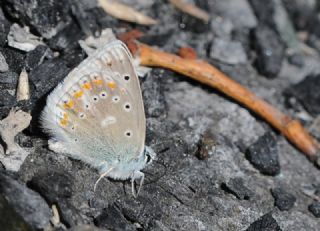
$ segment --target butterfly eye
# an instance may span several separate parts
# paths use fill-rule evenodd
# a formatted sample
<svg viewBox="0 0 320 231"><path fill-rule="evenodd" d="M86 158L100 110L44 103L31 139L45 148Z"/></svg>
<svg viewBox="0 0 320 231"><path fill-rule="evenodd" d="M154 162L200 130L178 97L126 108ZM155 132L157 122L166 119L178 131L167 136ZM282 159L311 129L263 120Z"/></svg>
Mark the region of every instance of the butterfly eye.
<svg viewBox="0 0 320 231"><path fill-rule="evenodd" d="M145 161L147 164L151 162L152 159L150 155L148 154L146 154L145 157Z"/></svg>
<svg viewBox="0 0 320 231"><path fill-rule="evenodd" d="M130 80L130 76L128 75L124 75L124 79L125 81L129 81Z"/></svg>

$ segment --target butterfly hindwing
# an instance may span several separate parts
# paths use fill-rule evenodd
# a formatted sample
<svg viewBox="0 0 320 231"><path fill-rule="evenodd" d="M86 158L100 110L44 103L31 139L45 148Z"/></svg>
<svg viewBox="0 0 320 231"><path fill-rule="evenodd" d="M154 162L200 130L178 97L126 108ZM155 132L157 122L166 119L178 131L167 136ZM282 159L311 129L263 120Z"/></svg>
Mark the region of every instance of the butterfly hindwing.
<svg viewBox="0 0 320 231"><path fill-rule="evenodd" d="M117 40L107 45L90 56L67 76L63 83L58 86L48 97L47 104L42 117L44 127L50 132L53 137L67 146L70 151L72 156L95 166L99 166L102 162L107 162L111 165L120 161L125 162L137 157L141 155L144 149L145 135L145 118L143 105L139 81L132 63L132 59L128 50L121 42Z"/></svg>

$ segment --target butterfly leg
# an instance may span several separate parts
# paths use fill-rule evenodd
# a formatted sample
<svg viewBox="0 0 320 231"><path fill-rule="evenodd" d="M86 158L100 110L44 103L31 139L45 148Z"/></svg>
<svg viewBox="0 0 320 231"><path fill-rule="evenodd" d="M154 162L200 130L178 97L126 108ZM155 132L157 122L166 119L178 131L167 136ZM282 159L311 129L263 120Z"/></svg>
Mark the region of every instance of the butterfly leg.
<svg viewBox="0 0 320 231"><path fill-rule="evenodd" d="M131 179L132 193L135 198L137 197L140 191L144 181L145 176L143 172L138 171L134 171L132 174ZM140 179L139 187L137 193L136 192L134 185L136 179Z"/></svg>
<svg viewBox="0 0 320 231"><path fill-rule="evenodd" d="M103 178L113 170L113 168L108 169L107 171L100 175L99 179L95 182L94 189L94 193L96 190L96 188L101 179Z"/></svg>

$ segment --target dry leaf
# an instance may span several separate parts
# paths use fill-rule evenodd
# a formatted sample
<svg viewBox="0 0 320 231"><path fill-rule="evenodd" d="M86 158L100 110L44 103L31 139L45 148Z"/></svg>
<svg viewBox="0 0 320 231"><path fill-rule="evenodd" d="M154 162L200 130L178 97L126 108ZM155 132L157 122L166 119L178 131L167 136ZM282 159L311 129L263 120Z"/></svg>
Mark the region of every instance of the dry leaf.
<svg viewBox="0 0 320 231"><path fill-rule="evenodd" d="M29 85L28 74L24 68L21 73L20 73L17 90L16 95L17 101L28 100L30 99L30 94Z"/></svg>
<svg viewBox="0 0 320 231"><path fill-rule="evenodd" d="M0 135L3 141L6 145L6 149L5 154L0 153L0 159L1 163L5 166L6 170L14 171L18 171L21 165L24 161L27 156L28 156L29 152L21 148L14 140L15 136L20 132L29 126L32 116L24 111L12 109L6 118L0 121Z"/></svg>
<svg viewBox="0 0 320 231"><path fill-rule="evenodd" d="M207 23L209 20L209 14L205 11L199 8L192 4L187 3L182 0L169 0L171 4L172 4L177 8L183 12L188 14L192 16L202 20Z"/></svg>
<svg viewBox="0 0 320 231"><path fill-rule="evenodd" d="M157 23L157 21L152 18L141 13L128 6L118 2L119 1L111 0L98 0L98 6L100 6L105 12L118 19L120 19L126 21L132 22L143 25L153 25Z"/></svg>

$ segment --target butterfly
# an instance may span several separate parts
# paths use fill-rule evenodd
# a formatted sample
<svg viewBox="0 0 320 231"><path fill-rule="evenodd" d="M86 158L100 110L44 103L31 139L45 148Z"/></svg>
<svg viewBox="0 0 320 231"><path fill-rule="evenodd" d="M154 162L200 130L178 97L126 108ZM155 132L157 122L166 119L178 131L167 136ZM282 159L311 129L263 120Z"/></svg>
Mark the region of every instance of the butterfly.
<svg viewBox="0 0 320 231"><path fill-rule="evenodd" d="M94 192L99 181L106 176L118 180L131 179L133 197L138 195L144 180L144 173L140 171L155 158L155 153L149 148L145 146L146 122L142 96L138 77L133 63L133 59L126 45L118 40L113 40L94 52L77 67L69 73L62 83L57 86L47 98L47 102L41 117L42 128L53 137L49 141L49 147L56 152L63 153L71 157L82 161L97 169L101 176L94 185ZM134 188L135 180L140 180L140 185L137 194Z"/></svg>

